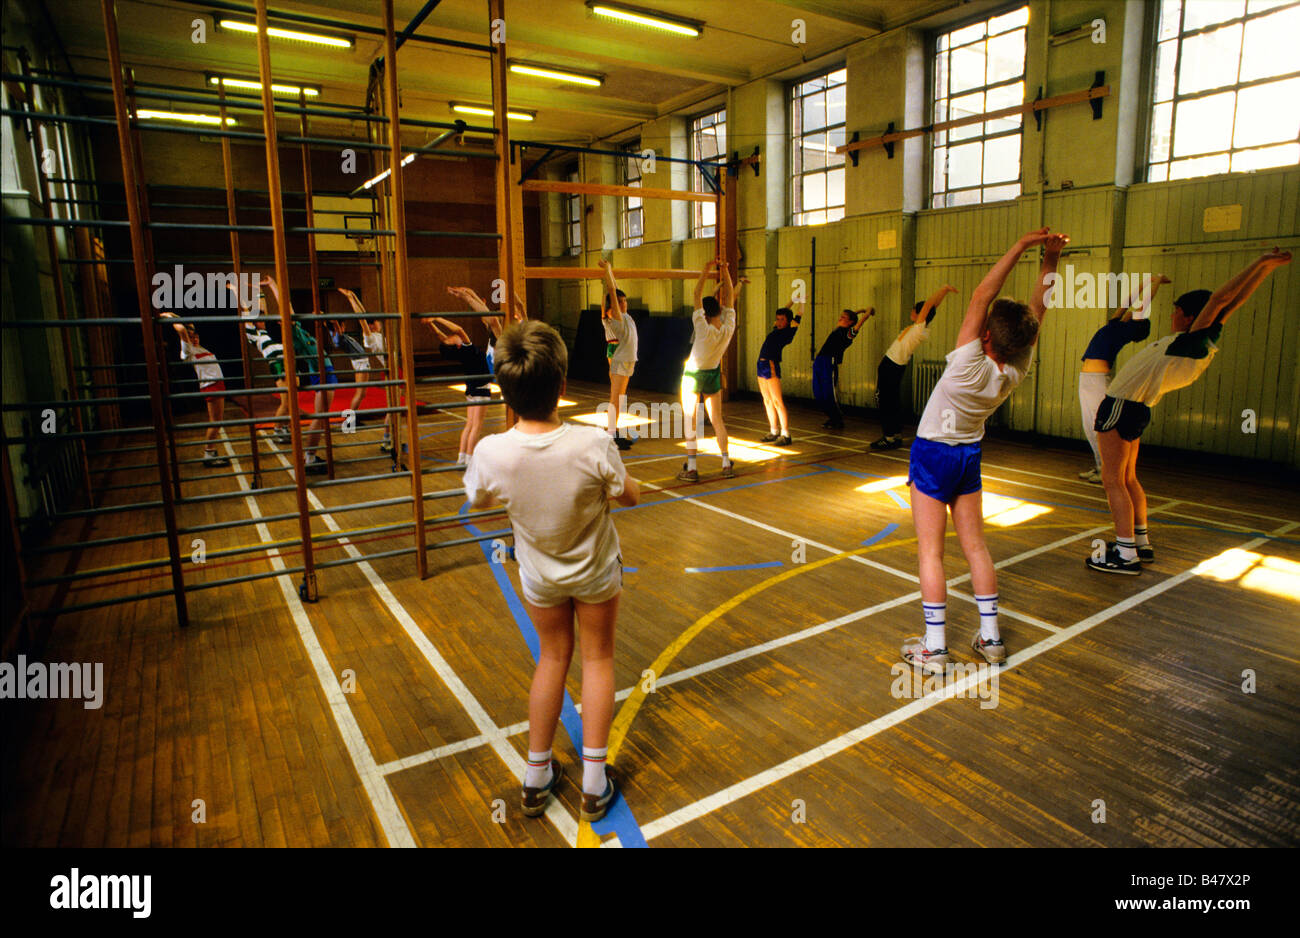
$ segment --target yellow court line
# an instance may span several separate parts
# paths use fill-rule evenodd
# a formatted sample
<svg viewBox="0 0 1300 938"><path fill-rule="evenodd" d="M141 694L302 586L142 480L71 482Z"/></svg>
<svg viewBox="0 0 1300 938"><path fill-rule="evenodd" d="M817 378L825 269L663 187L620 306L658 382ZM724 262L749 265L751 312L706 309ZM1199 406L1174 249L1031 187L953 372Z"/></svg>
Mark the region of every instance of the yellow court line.
<svg viewBox="0 0 1300 938"><path fill-rule="evenodd" d="M676 637L647 669L655 676L664 674L671 663L684 648L710 625L728 612L762 591L801 574L847 558L916 542L916 536L907 539L887 540L871 545L835 554L820 560L800 564L765 579L730 598L703 616ZM610 730L606 763L613 763L646 696L642 682L638 682L615 716ZM577 847L600 847L600 839L588 822L580 822ZM1050 524L1018 526L1017 530L1043 530L1084 529L1096 526L1088 523L1054 523ZM956 531L947 531L946 537L956 537Z"/></svg>

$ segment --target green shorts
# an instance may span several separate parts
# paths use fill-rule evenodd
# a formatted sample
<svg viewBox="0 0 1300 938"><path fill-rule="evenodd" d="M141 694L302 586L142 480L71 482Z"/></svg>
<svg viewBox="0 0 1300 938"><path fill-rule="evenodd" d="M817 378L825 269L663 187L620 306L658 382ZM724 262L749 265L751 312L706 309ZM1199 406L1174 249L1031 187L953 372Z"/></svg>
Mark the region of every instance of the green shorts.
<svg viewBox="0 0 1300 938"><path fill-rule="evenodd" d="M722 388L722 381L721 366L711 369L695 371L688 370L684 372L682 383L682 394L689 396L708 396L720 392Z"/></svg>
<svg viewBox="0 0 1300 938"><path fill-rule="evenodd" d="M607 359L612 358L618 349L619 345L616 341L612 343L607 343L607 349L606 351Z"/></svg>
<svg viewBox="0 0 1300 938"><path fill-rule="evenodd" d="M283 378L285 373L283 358L272 358L267 360L270 371L273 376L277 378Z"/></svg>

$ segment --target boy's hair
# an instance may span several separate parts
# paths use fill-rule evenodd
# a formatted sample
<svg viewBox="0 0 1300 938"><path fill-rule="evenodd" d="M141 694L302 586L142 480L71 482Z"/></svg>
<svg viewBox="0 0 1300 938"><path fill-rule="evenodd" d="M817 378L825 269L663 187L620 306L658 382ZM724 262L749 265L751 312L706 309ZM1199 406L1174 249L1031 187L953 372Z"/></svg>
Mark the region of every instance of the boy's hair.
<svg viewBox="0 0 1300 938"><path fill-rule="evenodd" d="M612 303L608 292L606 292L603 297L604 307L607 309L612 308ZM619 288L616 293L618 299L625 299L627 294Z"/></svg>
<svg viewBox="0 0 1300 938"><path fill-rule="evenodd" d="M1034 343L1039 331L1039 322L1027 305L1009 298L999 298L992 304L986 324L990 345L997 357L1003 361L1010 361Z"/></svg>
<svg viewBox="0 0 1300 938"><path fill-rule="evenodd" d="M505 401L520 417L532 420L546 420L555 410L567 371L568 354L563 339L552 327L537 319L511 325L502 332L495 345L495 375Z"/></svg>
<svg viewBox="0 0 1300 938"><path fill-rule="evenodd" d="M1190 320L1195 321L1211 296L1211 291L1204 289L1199 289L1184 293L1174 301L1174 305L1182 310Z"/></svg>
<svg viewBox="0 0 1300 938"><path fill-rule="evenodd" d="M720 304L716 297L707 295L703 297L701 307L705 313L707 318L713 318L721 314L721 309Z"/></svg>
<svg viewBox="0 0 1300 938"><path fill-rule="evenodd" d="M782 307L777 310L775 316L785 316L789 322L793 317L792 309L786 307Z"/></svg>
<svg viewBox="0 0 1300 938"><path fill-rule="evenodd" d="M917 301L914 305L913 312L919 314L922 310L924 306L924 301Z"/></svg>

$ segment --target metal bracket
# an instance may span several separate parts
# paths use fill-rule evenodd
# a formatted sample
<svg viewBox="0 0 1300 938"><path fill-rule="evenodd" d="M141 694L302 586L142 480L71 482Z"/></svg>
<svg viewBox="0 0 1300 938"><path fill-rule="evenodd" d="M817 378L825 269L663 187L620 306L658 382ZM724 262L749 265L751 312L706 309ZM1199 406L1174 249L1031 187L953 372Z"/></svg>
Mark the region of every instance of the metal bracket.
<svg viewBox="0 0 1300 938"><path fill-rule="evenodd" d="M555 154L556 149L553 147L547 149L545 153L529 167L521 173L518 184L522 186L524 182L540 169L540 168L549 158Z"/></svg>
<svg viewBox="0 0 1300 938"><path fill-rule="evenodd" d="M894 158L895 142L890 141L882 144L889 160ZM893 133L895 130L895 125L892 121L887 125L886 134Z"/></svg>
<svg viewBox="0 0 1300 938"><path fill-rule="evenodd" d="M758 159L760 152L760 147L755 145L750 158L752 161L750 164L755 176L758 177L760 173L760 163Z"/></svg>
<svg viewBox="0 0 1300 938"><path fill-rule="evenodd" d="M849 153L850 161L855 168L859 165L859 160L860 150L854 150ZM861 132L855 131L852 136L849 142L851 143L855 143L859 142Z"/></svg>
<svg viewBox="0 0 1300 938"><path fill-rule="evenodd" d="M697 165L706 184L714 194L718 194L720 190L714 168L708 164L702 163L697 164Z"/></svg>
<svg viewBox="0 0 1300 938"><path fill-rule="evenodd" d="M1042 129L1042 111L1038 110L1034 110L1033 113L1036 124L1036 129L1041 132ZM1039 86L1036 94L1035 102L1043 99L1043 91L1042 86Z"/></svg>
<svg viewBox="0 0 1300 938"><path fill-rule="evenodd" d="M1103 99L1099 97L1090 99L1093 118L1095 120L1101 119L1103 112ZM1089 87L1094 88L1104 87L1105 82L1105 74L1104 70L1099 70L1095 72L1095 78L1093 84Z"/></svg>

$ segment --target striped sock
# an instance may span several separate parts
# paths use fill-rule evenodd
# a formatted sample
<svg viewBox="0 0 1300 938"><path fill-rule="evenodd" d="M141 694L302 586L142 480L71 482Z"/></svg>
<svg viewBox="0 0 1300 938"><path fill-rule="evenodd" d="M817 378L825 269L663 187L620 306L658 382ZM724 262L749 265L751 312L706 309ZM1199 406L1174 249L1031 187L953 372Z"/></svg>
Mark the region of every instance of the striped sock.
<svg viewBox="0 0 1300 938"><path fill-rule="evenodd" d="M592 749L584 746L582 752L583 770L583 789L586 794L603 795L606 790L606 764L607 748Z"/></svg>
<svg viewBox="0 0 1300 938"><path fill-rule="evenodd" d="M997 593L985 596L975 595L980 617L980 636L985 641L994 641L1000 638L998 623L998 597Z"/></svg>
<svg viewBox="0 0 1300 938"><path fill-rule="evenodd" d="M1146 526L1135 526L1134 531L1134 535L1135 545L1139 547L1146 547L1150 546L1148 534L1148 530Z"/></svg>
<svg viewBox="0 0 1300 938"><path fill-rule="evenodd" d="M1136 544L1133 538L1129 538L1117 537L1117 547L1121 559L1125 561L1131 561L1137 559L1137 555Z"/></svg>
<svg viewBox="0 0 1300 938"><path fill-rule="evenodd" d="M935 603L923 602L923 608L926 627L925 645L928 650L935 651L946 649L946 603Z"/></svg>
<svg viewBox="0 0 1300 938"><path fill-rule="evenodd" d="M546 786L551 780L553 772L551 767L552 755L552 749L544 752L537 752L529 751L524 783L525 787L534 788L541 788Z"/></svg>

